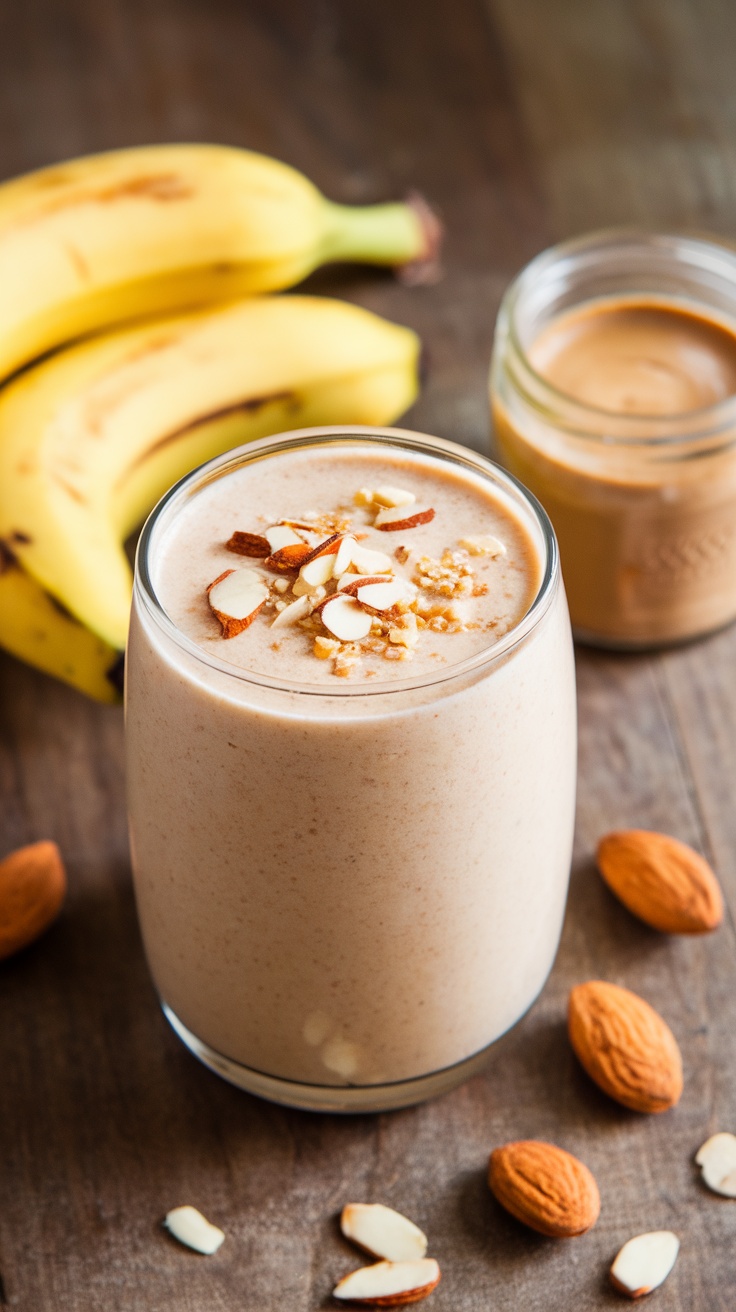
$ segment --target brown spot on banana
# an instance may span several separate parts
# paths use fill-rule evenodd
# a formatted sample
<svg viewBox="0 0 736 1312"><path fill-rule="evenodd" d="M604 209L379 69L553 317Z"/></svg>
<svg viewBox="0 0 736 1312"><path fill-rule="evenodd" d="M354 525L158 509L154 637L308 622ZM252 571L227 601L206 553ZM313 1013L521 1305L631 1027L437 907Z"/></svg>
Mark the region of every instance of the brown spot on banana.
<svg viewBox="0 0 736 1312"><path fill-rule="evenodd" d="M143 463L155 452L184 436L193 433L198 429L219 420L239 414L254 414L269 404L282 403L288 406L294 412L298 411L300 405L298 394L287 390L243 400L200 415L188 423L166 434L149 447L133 462L123 472L116 485L116 491L125 483L133 470Z"/></svg>

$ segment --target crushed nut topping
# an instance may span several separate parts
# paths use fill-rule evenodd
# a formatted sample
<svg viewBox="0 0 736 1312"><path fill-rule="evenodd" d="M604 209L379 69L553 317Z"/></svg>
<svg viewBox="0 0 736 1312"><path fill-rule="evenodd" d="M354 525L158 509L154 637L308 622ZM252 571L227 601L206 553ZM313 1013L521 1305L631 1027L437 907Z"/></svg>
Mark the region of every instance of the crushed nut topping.
<svg viewBox="0 0 736 1312"><path fill-rule="evenodd" d="M239 608L248 612L236 624L250 624L262 595L269 624L305 634L315 659L332 662L332 674L343 679L352 676L364 657L372 656L391 661L411 661L424 632L454 634L489 626L473 615L472 599L488 593L488 583L477 580L470 557L498 558L506 554L504 544L491 535L463 536L456 548L447 547L439 559L418 552L402 541L391 556L359 544L367 535L356 530L343 506L332 512L309 511L299 518L261 516L263 533L236 532L225 546L242 554L261 553L264 573L253 577L248 586L261 588ZM385 485L377 489L360 488L354 495L354 505L364 510L375 528L400 527L410 536L435 516L434 510L418 510L414 492ZM407 568L395 576L394 563ZM233 637L237 625L228 620ZM215 600L211 584L210 605ZM375 677L375 668L365 672Z"/></svg>
<svg viewBox="0 0 736 1312"><path fill-rule="evenodd" d="M468 553L463 550L446 549L439 560L426 556L420 557L415 566L413 580L418 587L424 590L438 593L442 596L449 597L470 596L473 592L474 571L470 563Z"/></svg>

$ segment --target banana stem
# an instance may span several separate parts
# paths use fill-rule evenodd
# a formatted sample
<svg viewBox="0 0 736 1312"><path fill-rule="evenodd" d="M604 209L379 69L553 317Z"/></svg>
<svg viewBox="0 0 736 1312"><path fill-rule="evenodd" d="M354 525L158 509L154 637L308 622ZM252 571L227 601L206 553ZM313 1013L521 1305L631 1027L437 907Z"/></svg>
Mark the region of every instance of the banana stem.
<svg viewBox="0 0 736 1312"><path fill-rule="evenodd" d="M439 242L439 235L427 221L427 213L432 214L425 202L410 201L403 203L390 203L363 207L345 206L325 201L325 229L322 254L325 261L362 261L384 265L399 266L434 260Z"/></svg>

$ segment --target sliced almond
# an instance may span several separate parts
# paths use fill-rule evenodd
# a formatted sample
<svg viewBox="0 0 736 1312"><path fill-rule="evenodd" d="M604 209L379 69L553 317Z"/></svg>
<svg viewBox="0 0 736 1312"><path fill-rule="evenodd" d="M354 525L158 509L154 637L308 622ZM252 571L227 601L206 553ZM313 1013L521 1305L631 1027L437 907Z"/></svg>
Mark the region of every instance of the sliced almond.
<svg viewBox="0 0 736 1312"><path fill-rule="evenodd" d="M170 1210L165 1217L164 1224L169 1231L179 1242L200 1253L210 1255L216 1252L225 1240L224 1232L212 1224L193 1206L185 1205Z"/></svg>
<svg viewBox="0 0 736 1312"><path fill-rule="evenodd" d="M250 625L263 606L269 595L268 591L257 572L246 568L227 570L211 583L207 589L208 598L211 609L221 624L223 637L227 639L235 637Z"/></svg>
<svg viewBox="0 0 736 1312"><path fill-rule="evenodd" d="M357 589L356 595L359 602L379 611L389 610L408 595L408 587L404 580L396 579L386 582L365 584Z"/></svg>
<svg viewBox="0 0 736 1312"><path fill-rule="evenodd" d="M646 1295L662 1284L674 1266L680 1247L679 1239L673 1232L665 1230L641 1234L627 1241L620 1250L610 1269L610 1280L615 1289L633 1299Z"/></svg>
<svg viewBox="0 0 736 1312"><path fill-rule="evenodd" d="M339 543L337 552L334 557L332 572L332 577L336 578L341 578L349 568L352 563L352 556L353 548L357 545L356 540L352 535L345 535Z"/></svg>
<svg viewBox="0 0 736 1312"><path fill-rule="evenodd" d="M265 535L272 553L277 551L284 547L291 545L299 545L303 543L303 539L289 526L284 523L280 523L265 530Z"/></svg>
<svg viewBox="0 0 736 1312"><path fill-rule="evenodd" d="M727 1132L720 1132L710 1137L701 1147L696 1155L695 1160L702 1169L702 1177L705 1183L712 1191L729 1198L736 1198L736 1136Z"/></svg>
<svg viewBox="0 0 736 1312"><path fill-rule="evenodd" d="M404 507L400 506L396 508L387 508L380 511L374 521L374 526L382 531L390 531L407 530L431 522L435 516L435 512L433 508L416 509L410 512Z"/></svg>
<svg viewBox="0 0 736 1312"><path fill-rule="evenodd" d="M341 1280L332 1293L337 1300L346 1300L365 1306L383 1307L398 1306L418 1301L431 1293L440 1281L440 1271L437 1261L425 1258L416 1261L406 1262L382 1262L356 1270Z"/></svg>
<svg viewBox="0 0 736 1312"><path fill-rule="evenodd" d="M264 558L270 555L272 548L267 538L261 535L240 531L235 531L226 544L226 549L237 554L254 558Z"/></svg>
<svg viewBox="0 0 736 1312"><path fill-rule="evenodd" d="M357 591L360 587L368 584L390 582L393 576L388 574L369 575L355 574L350 573L342 576L338 584L338 592L345 592L349 595L356 595Z"/></svg>
<svg viewBox="0 0 736 1312"><path fill-rule="evenodd" d="M428 1244L426 1236L416 1225L394 1209L381 1204L348 1204L343 1208L340 1224L343 1235L375 1257L394 1262L404 1262L424 1258Z"/></svg>
<svg viewBox="0 0 736 1312"><path fill-rule="evenodd" d="M352 551L352 564L361 574L372 575L386 573L392 573L393 567L391 557L383 552L364 547L358 542Z"/></svg>
<svg viewBox="0 0 736 1312"><path fill-rule="evenodd" d="M333 556L323 555L309 560L300 567L299 577L302 583L311 589L325 584L332 576Z"/></svg>
<svg viewBox="0 0 736 1312"><path fill-rule="evenodd" d="M336 555L338 551L345 534L337 532L319 542L311 551L310 559L316 559L325 556Z"/></svg>
<svg viewBox="0 0 736 1312"><path fill-rule="evenodd" d="M472 555L477 556L486 556L492 558L497 558L506 554L506 548L500 540L492 535L473 535L460 538L458 545Z"/></svg>
<svg viewBox="0 0 736 1312"><path fill-rule="evenodd" d="M409 491L395 487L385 485L374 490L372 496L373 501L382 507L395 508L416 503L416 495Z"/></svg>
<svg viewBox="0 0 736 1312"><path fill-rule="evenodd" d="M332 577L334 564L343 538L342 534L337 533L321 542L316 548L312 549L301 565L299 575L301 582L311 588L324 584Z"/></svg>
<svg viewBox="0 0 736 1312"><path fill-rule="evenodd" d="M281 627L296 623L301 619L306 617L310 612L312 608L312 604L308 596L303 596L286 606L277 616L270 627Z"/></svg>
<svg viewBox="0 0 736 1312"><path fill-rule="evenodd" d="M286 571L299 569L311 556L312 549L304 542L288 544L277 549L264 560L265 567L279 571Z"/></svg>
<svg viewBox="0 0 736 1312"><path fill-rule="evenodd" d="M355 598L338 593L328 598L321 608L321 618L326 628L336 637L343 641L357 641L365 637L370 633L372 622L370 614L362 608Z"/></svg>

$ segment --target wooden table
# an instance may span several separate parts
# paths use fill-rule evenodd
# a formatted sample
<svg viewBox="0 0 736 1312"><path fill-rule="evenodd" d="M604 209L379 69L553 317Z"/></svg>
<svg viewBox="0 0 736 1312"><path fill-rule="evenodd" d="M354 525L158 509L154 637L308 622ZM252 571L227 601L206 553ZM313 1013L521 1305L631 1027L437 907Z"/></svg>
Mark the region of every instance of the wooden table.
<svg viewBox="0 0 736 1312"><path fill-rule="evenodd" d="M663 1312L732 1312L736 1304L736 1206L705 1193L691 1160L695 1149L715 1129L736 1129L736 966L733 915L736 905L736 628L697 644L657 656L617 657L578 652L581 770L576 854L563 945L549 986L487 1073L435 1103L401 1113L343 1119L285 1111L239 1093L199 1066L179 1044L157 1008L141 952L130 884L124 820L121 712L97 706L9 659L2 659L2 851L41 836L58 839L70 868L71 892L63 917L45 939L0 970L0 1303L25 1312L300 1312L330 1306L329 1290L355 1261L334 1219L346 1200L378 1199L404 1210L427 1230L445 1278L428 1306L439 1312L563 1312L621 1305L606 1283L607 1266L621 1242L641 1230L673 1227L682 1237L682 1257L655 1304ZM444 282L410 292L374 271L321 273L312 286L362 303L420 329L429 352L429 381L407 424L485 449L488 437L485 379L496 307L509 277L550 241L601 224L632 222L736 232L736 8L716 0L384 0L26 0L0 10L0 175L6 176L74 154L144 141L209 138L259 148L298 165L334 198L359 203L419 188L441 207L449 231ZM669 1019L682 1047L687 1082L680 1107L661 1118L628 1114L596 1091L572 1058L563 1026L568 988L591 975L624 983L646 996ZM613 900L594 871L591 854L600 833L621 824L661 828L693 843L715 861L729 901L728 923L707 941L673 940L646 930ZM597 1175L604 1201L600 1223L586 1238L562 1243L537 1239L501 1212L485 1188L485 1163L492 1145L524 1136L549 1138L579 1153ZM220 1255L204 1260L180 1248L159 1229L167 1208L193 1201L229 1233Z"/></svg>

